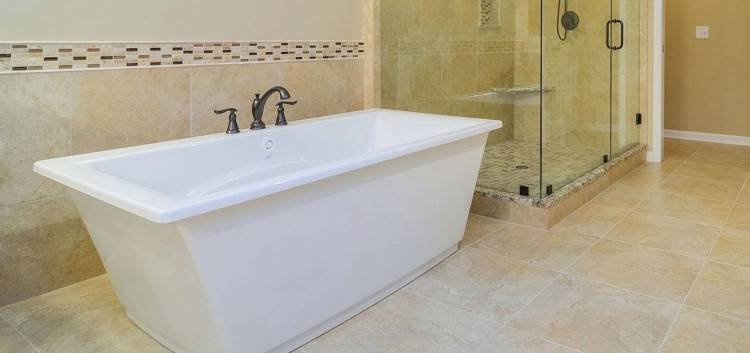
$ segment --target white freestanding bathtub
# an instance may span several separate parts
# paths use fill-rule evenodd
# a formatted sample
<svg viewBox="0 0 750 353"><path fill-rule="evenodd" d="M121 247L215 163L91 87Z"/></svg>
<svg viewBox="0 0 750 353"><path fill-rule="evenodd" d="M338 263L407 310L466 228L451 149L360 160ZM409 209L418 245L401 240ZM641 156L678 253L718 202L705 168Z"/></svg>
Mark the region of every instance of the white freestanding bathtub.
<svg viewBox="0 0 750 353"><path fill-rule="evenodd" d="M108 272L118 298L136 324L167 347L179 353L228 353L289 352L351 317L400 288L455 251L463 233L488 132L501 126L499 121L458 118L384 110L372 110L303 121L286 126L232 135L220 134L38 162L35 171L67 186Z"/></svg>

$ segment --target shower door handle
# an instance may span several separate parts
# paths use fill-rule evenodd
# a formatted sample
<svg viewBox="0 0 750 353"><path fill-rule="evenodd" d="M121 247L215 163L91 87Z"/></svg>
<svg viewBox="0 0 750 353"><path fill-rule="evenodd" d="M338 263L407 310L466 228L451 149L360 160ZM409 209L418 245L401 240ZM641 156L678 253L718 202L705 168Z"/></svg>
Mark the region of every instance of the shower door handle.
<svg viewBox="0 0 750 353"><path fill-rule="evenodd" d="M623 21L619 19L612 19L606 22L606 46L611 50L619 50L623 48L624 44L625 26ZM620 43L616 46L612 46L611 41L612 43L612 28L615 23L620 25Z"/></svg>
<svg viewBox="0 0 750 353"><path fill-rule="evenodd" d="M625 27L624 21L623 21L619 19L616 19L612 21L620 25L620 41L619 45L611 49L615 50L619 50L623 48L624 47Z"/></svg>

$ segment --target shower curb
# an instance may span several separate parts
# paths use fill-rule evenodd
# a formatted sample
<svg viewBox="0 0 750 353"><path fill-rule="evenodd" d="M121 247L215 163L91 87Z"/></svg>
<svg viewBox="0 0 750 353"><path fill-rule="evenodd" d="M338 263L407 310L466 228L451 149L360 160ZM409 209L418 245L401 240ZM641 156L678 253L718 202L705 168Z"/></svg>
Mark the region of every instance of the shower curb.
<svg viewBox="0 0 750 353"><path fill-rule="evenodd" d="M633 147L611 161L600 166L588 172L549 196L539 199L477 186L471 208L471 212L475 214L525 225L547 229L553 226L631 171L645 163L646 159L647 146L642 143Z"/></svg>

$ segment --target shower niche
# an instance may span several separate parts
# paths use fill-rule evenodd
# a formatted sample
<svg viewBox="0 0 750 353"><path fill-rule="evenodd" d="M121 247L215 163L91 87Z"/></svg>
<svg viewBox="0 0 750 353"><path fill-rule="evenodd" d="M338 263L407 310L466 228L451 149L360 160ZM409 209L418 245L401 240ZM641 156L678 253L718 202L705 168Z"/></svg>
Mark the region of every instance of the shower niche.
<svg viewBox="0 0 750 353"><path fill-rule="evenodd" d="M479 30L488 29L497 29L500 25L499 4L499 0L479 0Z"/></svg>

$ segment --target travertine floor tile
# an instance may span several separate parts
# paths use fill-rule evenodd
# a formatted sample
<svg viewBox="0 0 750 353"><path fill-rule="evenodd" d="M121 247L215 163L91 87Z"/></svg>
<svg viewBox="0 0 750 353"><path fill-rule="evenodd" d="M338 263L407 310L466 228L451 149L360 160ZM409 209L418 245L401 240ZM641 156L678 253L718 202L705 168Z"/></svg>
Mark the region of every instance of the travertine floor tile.
<svg viewBox="0 0 750 353"><path fill-rule="evenodd" d="M678 310L679 305L585 280L564 275L558 280L514 319L510 322L511 326L583 351L599 353L655 352L663 340Z"/></svg>
<svg viewBox="0 0 750 353"><path fill-rule="evenodd" d="M727 221L727 227L729 228L747 231L750 232L750 205L736 204L729 217Z"/></svg>
<svg viewBox="0 0 750 353"><path fill-rule="evenodd" d="M725 229L721 234L716 243L712 252L711 259L717 261L750 268L750 232L731 229Z"/></svg>
<svg viewBox="0 0 750 353"><path fill-rule="evenodd" d="M622 178L618 183L645 188L652 188L656 187L666 180L669 175L669 172L657 171L650 169L639 168Z"/></svg>
<svg viewBox="0 0 750 353"><path fill-rule="evenodd" d="M144 333L142 333L137 335L132 339L105 351L102 353L171 353L173 352L163 346Z"/></svg>
<svg viewBox="0 0 750 353"><path fill-rule="evenodd" d="M479 349L477 353L573 353L578 351L573 350L552 342L529 334L519 330L507 327L503 329L489 340Z"/></svg>
<svg viewBox="0 0 750 353"><path fill-rule="evenodd" d="M117 301L105 275L86 281L88 285L65 288L58 293L53 292L16 304L4 307L0 313L38 348L44 352L66 353L71 352L80 353L99 352L124 343L142 333L128 320L122 308Z"/></svg>
<svg viewBox="0 0 750 353"><path fill-rule="evenodd" d="M705 164L713 164L720 165L742 169L747 172L750 172L750 159L742 158L739 154L725 153L718 153L711 151L698 151L689 157L688 161Z"/></svg>
<svg viewBox="0 0 750 353"><path fill-rule="evenodd" d="M658 192L673 194L690 197L694 197L710 199L733 202L737 199L742 189L742 183L729 183L731 182L702 178L698 178L675 175L666 179L658 188Z"/></svg>
<svg viewBox="0 0 750 353"><path fill-rule="evenodd" d="M723 226L732 208L733 203L707 199L691 198L683 196L663 194L657 194L643 200L636 210L643 213L648 213L678 218L689 221L715 226Z"/></svg>
<svg viewBox="0 0 750 353"><path fill-rule="evenodd" d="M748 181L745 185L742 192L741 193L737 200L737 203L742 205L746 205L750 206L750 181Z"/></svg>
<svg viewBox="0 0 750 353"><path fill-rule="evenodd" d="M6 322L0 317L0 353L36 353L36 350L32 347Z"/></svg>
<svg viewBox="0 0 750 353"><path fill-rule="evenodd" d="M750 324L730 319L688 307L684 307L661 353L739 353L750 352Z"/></svg>
<svg viewBox="0 0 750 353"><path fill-rule="evenodd" d="M405 288L426 297L464 309L486 319L502 322L522 308L536 294L546 286L558 275L554 272L503 258L486 251L470 248L466 248L448 259Z"/></svg>
<svg viewBox="0 0 750 353"><path fill-rule="evenodd" d="M490 234L500 231L509 225L509 223L504 221L494 219L477 215L470 215L467 224L463 239L460 244L462 247L470 245Z"/></svg>
<svg viewBox="0 0 750 353"><path fill-rule="evenodd" d="M360 352L397 353L401 352L412 353L422 352L447 353L473 352L500 327L497 324L481 319L470 313L406 291L400 291L351 320L302 347L306 353L343 353Z"/></svg>
<svg viewBox="0 0 750 353"><path fill-rule="evenodd" d="M557 225L552 228L556 231L574 231L583 234L592 236L601 237L613 228L627 214L626 210L601 206L599 205L589 204L582 207Z"/></svg>
<svg viewBox="0 0 750 353"><path fill-rule="evenodd" d="M591 201L591 204L626 209L632 209L647 195L652 191L647 188L642 188L626 184L618 183L611 186Z"/></svg>
<svg viewBox="0 0 750 353"><path fill-rule="evenodd" d="M689 305L725 315L745 320L750 320L750 269L748 269L709 262L704 270L698 278L692 291L686 302Z"/></svg>
<svg viewBox="0 0 750 353"><path fill-rule="evenodd" d="M569 271L573 274L604 282L616 286L678 302L683 301L703 264L700 260L683 256L607 240L602 240L578 260Z"/></svg>
<svg viewBox="0 0 750 353"><path fill-rule="evenodd" d="M572 262L595 242L597 238L576 233L572 231L546 231L541 229L516 225L512 225L499 232L490 235L473 245L475 248L487 250L505 256L555 270L562 270L568 267Z"/></svg>
<svg viewBox="0 0 750 353"><path fill-rule="evenodd" d="M707 163L702 163L687 161L675 170L674 174L682 176L693 177L706 178L729 183L744 183L750 172L740 168Z"/></svg>
<svg viewBox="0 0 750 353"><path fill-rule="evenodd" d="M708 256L714 241L722 228L692 223L673 218L643 213L631 213L609 233L605 237L609 239L618 240L690 255L703 256Z"/></svg>

